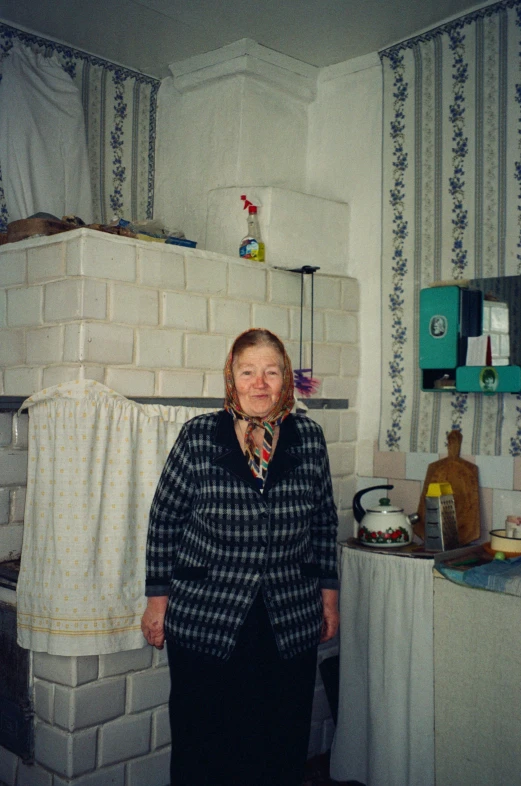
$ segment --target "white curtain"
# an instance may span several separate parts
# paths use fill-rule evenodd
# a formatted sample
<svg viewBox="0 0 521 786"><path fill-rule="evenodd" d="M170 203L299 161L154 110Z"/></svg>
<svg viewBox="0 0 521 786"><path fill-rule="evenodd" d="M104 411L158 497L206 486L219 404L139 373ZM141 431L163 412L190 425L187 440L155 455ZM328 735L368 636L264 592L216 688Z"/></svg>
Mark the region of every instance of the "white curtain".
<svg viewBox="0 0 521 786"><path fill-rule="evenodd" d="M521 455L521 396L422 392L418 363L419 313L419 290L434 281L515 275L521 272L521 215L518 207L521 196L521 3L517 0L504 0L380 53L384 75L383 232L382 271L383 314L382 345L382 408L379 445L381 451L443 452L448 431L458 428L463 434L463 454Z"/></svg>
<svg viewBox="0 0 521 786"><path fill-rule="evenodd" d="M11 221L26 218L40 210L59 217L70 214L80 216L86 224L93 221L90 178L83 111L79 91L56 57L46 57L15 42L4 59L2 78L0 82L0 161L2 165L3 187Z"/></svg>
<svg viewBox="0 0 521 786"><path fill-rule="evenodd" d="M336 781L355 780L368 786L434 786L434 679L433 656L433 560L379 554L343 547L340 606L340 685L338 720L331 754L331 775Z"/></svg>
<svg viewBox="0 0 521 786"><path fill-rule="evenodd" d="M22 408L29 410L29 452L27 492L21 565L17 591L18 643L22 648L67 656L111 653L143 647L145 643L140 630L140 618L145 606L145 553L149 508L163 465L183 423L207 409L136 404L91 379L56 386L35 394L25 401Z"/></svg>
<svg viewBox="0 0 521 786"><path fill-rule="evenodd" d="M27 33L0 22L0 80L2 65L6 63L11 49L16 44L31 52L55 59L74 84L81 99L85 121L94 221L107 224L114 216L135 220L153 219L157 96L161 81L57 42ZM2 182L2 171L0 168L0 231L4 231L11 218L9 214Z"/></svg>

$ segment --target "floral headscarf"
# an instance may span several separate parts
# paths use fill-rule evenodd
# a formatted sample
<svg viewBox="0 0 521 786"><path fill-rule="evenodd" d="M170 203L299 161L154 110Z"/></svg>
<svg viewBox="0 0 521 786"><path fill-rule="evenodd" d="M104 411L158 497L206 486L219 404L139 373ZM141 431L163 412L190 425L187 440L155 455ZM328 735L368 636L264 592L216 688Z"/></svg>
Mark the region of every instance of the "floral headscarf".
<svg viewBox="0 0 521 786"><path fill-rule="evenodd" d="M248 463L253 474L259 481L262 487L266 477L269 463L272 454L274 429L289 415L294 405L294 380L291 362L280 339L272 333L264 329L250 329L237 337L228 355L224 369L225 393L224 408L233 415L234 419L243 419L248 423L245 434L245 449ZM256 333L260 334L258 344L252 343L251 347L266 345L280 350L276 342L278 338L282 349L283 371L283 378L281 391L278 400L264 418L249 416L241 408L233 374L233 363L237 341L247 334L252 334L253 338ZM253 437L253 430L258 427L265 429L262 450L256 447ZM270 336L274 339L273 343L269 341Z"/></svg>

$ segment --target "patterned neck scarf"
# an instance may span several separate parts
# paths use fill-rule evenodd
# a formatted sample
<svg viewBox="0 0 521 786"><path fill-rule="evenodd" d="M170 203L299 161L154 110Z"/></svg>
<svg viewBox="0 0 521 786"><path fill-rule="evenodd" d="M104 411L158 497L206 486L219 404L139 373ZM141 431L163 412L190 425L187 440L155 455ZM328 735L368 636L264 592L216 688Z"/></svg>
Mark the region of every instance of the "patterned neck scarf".
<svg viewBox="0 0 521 786"><path fill-rule="evenodd" d="M247 422L247 426L244 439L245 443L245 452L249 466L261 489L264 485L273 448L273 440L275 428L289 415L294 405L294 394L293 373L290 359L284 349L283 362L283 379L281 391L278 400L264 418L255 417L247 415L241 408L233 376L233 346L228 356L224 369L225 395L224 408L233 415L235 420L240 419ZM260 450L254 443L253 432L255 428L264 428L263 444Z"/></svg>

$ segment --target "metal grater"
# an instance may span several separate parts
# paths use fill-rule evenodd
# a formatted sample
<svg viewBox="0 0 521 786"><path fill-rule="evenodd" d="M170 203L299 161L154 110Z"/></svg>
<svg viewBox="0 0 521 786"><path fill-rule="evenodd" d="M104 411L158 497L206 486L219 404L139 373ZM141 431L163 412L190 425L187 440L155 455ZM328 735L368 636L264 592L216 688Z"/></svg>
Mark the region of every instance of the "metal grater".
<svg viewBox="0 0 521 786"><path fill-rule="evenodd" d="M445 551L458 548L459 542L455 506L451 483L430 483L425 499L425 549L431 551Z"/></svg>

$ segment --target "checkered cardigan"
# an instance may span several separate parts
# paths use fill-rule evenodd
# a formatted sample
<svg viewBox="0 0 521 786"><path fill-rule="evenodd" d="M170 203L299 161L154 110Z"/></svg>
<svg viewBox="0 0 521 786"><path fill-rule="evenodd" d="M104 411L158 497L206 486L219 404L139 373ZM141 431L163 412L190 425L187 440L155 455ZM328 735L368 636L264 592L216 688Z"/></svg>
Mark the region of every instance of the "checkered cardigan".
<svg viewBox="0 0 521 786"><path fill-rule="evenodd" d="M305 416L292 414L282 422L277 446L270 463L263 494L258 489L236 437L232 416L224 411L198 416L185 424L167 460L152 502L147 547L146 595L169 595L165 624L166 638L182 647L227 660L257 592L262 591L279 650L286 659L319 643L322 614L321 587L337 587L336 556L337 515L333 497L326 444L320 426Z"/></svg>

